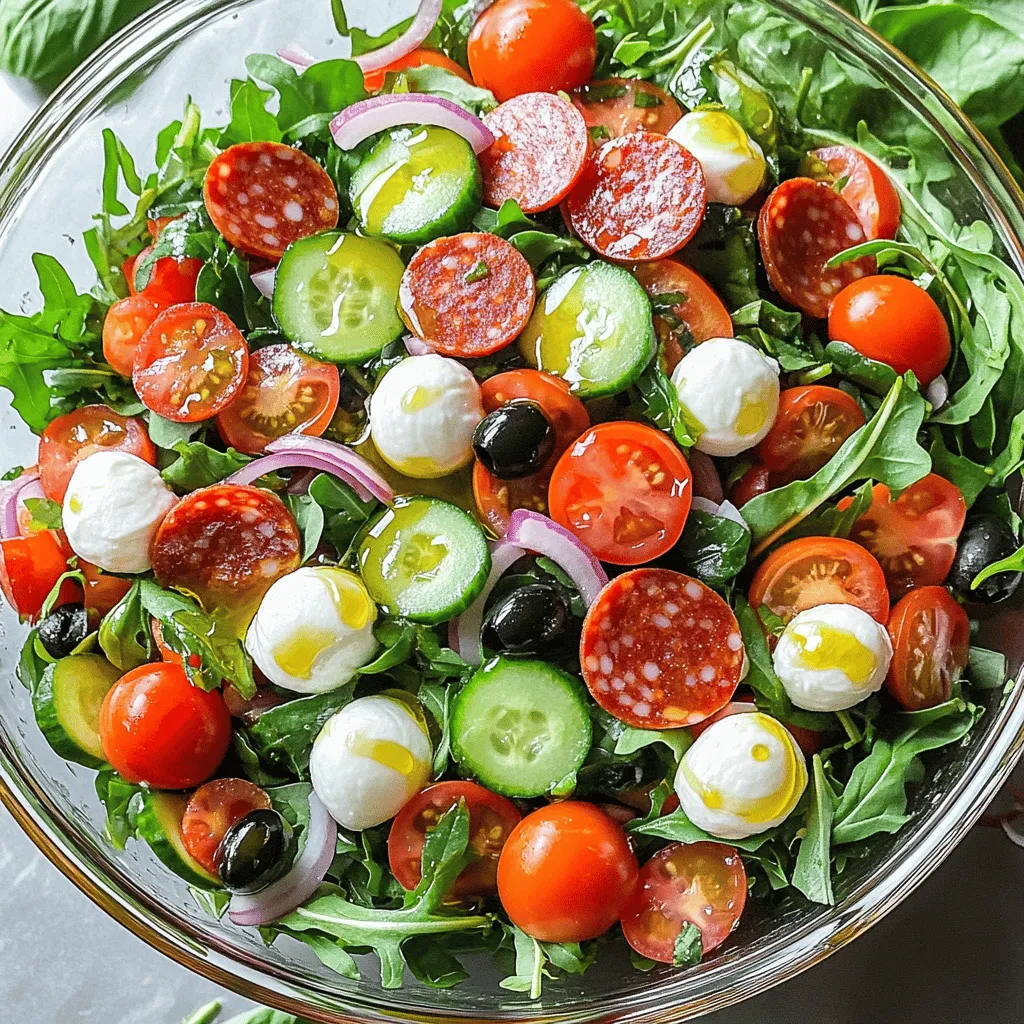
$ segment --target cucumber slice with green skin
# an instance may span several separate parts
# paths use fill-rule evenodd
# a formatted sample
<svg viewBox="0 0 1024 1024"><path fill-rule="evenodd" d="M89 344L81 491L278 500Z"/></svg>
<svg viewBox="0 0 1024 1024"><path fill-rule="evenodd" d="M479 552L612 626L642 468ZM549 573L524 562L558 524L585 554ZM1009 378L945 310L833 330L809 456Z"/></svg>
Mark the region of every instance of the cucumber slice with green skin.
<svg viewBox="0 0 1024 1024"><path fill-rule="evenodd" d="M443 500L424 497L400 498L373 523L362 540L358 556L362 579L374 601L389 614L421 623L432 624L448 621L466 610L482 590L492 564L486 538L476 522L460 508Z"/></svg>
<svg viewBox="0 0 1024 1024"><path fill-rule="evenodd" d="M147 790L145 794L142 808L136 819L137 834L146 842L160 861L173 872L191 885L204 889L222 888L220 880L192 858L185 847L181 832L181 824L188 799L182 794Z"/></svg>
<svg viewBox="0 0 1024 1024"><path fill-rule="evenodd" d="M397 312L399 288L405 268L397 251L386 243L339 230L305 238L288 247L278 267L273 298L273 313L283 333L296 347L314 357L336 363L365 363L402 334L405 329Z"/></svg>
<svg viewBox="0 0 1024 1024"><path fill-rule="evenodd" d="M636 380L654 356L657 347L650 302L640 283L624 268L597 261L584 266L572 268L556 280L538 301L532 316L519 340L521 354L533 366L561 377L570 383L572 391L581 398L590 399L621 392Z"/></svg>
<svg viewBox="0 0 1024 1024"><path fill-rule="evenodd" d="M103 699L122 673L102 656L93 654L75 654L48 665L33 695L33 709L38 726L51 747L63 758L90 768L101 768L106 762L99 735L99 720Z"/></svg>
<svg viewBox="0 0 1024 1024"><path fill-rule="evenodd" d="M452 752L463 774L474 777L493 791L510 797L529 798L547 794L581 767L591 746L592 730L585 691L579 680L550 664L537 660L520 660L497 657L478 670L455 697L451 730Z"/></svg>
<svg viewBox="0 0 1024 1024"><path fill-rule="evenodd" d="M391 130L376 143L352 175L349 192L352 205L360 224L367 233L401 243L424 243L468 229L482 202L482 176L477 158L468 142L452 131L443 128L410 126Z"/></svg>

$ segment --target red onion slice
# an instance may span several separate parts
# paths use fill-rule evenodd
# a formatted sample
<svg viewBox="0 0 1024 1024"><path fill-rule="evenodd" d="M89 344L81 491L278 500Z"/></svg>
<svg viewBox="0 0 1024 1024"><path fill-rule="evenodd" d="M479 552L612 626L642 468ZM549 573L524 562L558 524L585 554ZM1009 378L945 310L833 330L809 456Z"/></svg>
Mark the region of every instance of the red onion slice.
<svg viewBox="0 0 1024 1024"><path fill-rule="evenodd" d="M353 58L363 72L378 70L405 56L423 43L436 24L442 10L442 0L421 0L416 14L407 31L391 43L378 49Z"/></svg>
<svg viewBox="0 0 1024 1024"><path fill-rule="evenodd" d="M0 488L0 539L5 540L19 536L18 510L26 497L44 497L39 482L38 472L24 473L15 479L4 483Z"/></svg>
<svg viewBox="0 0 1024 1024"><path fill-rule="evenodd" d="M749 531L749 526L743 518L739 510L734 504L727 500L717 503L707 498L695 495L692 500L691 509L700 511L723 518L731 520L741 525Z"/></svg>
<svg viewBox="0 0 1024 1024"><path fill-rule="evenodd" d="M331 123L331 132L335 142L342 150L352 150L365 139L380 132L403 125L431 125L446 128L464 137L478 155L494 142L494 136L481 120L459 105L440 96L416 93L375 96L355 103L340 112Z"/></svg>
<svg viewBox="0 0 1024 1024"><path fill-rule="evenodd" d="M693 495L703 497L717 504L721 503L724 499L724 492L718 471L711 457L706 454L692 448L686 453L686 458L693 477Z"/></svg>
<svg viewBox="0 0 1024 1024"><path fill-rule="evenodd" d="M924 395L935 411L941 409L946 403L949 397L949 385L945 377L940 374L924 389Z"/></svg>
<svg viewBox="0 0 1024 1024"><path fill-rule="evenodd" d="M403 342L407 351L410 356L417 356L433 354L437 351L423 340L411 334L406 334L403 338Z"/></svg>
<svg viewBox="0 0 1024 1024"><path fill-rule="evenodd" d="M251 280L263 297L271 300L273 296L276 280L277 268L271 268L251 274Z"/></svg>
<svg viewBox="0 0 1024 1024"><path fill-rule="evenodd" d="M492 566L483 589L469 609L449 623L449 641L452 648L469 664L475 666L481 664L483 655L481 640L482 625L486 603L490 594L504 573L520 558L527 552L504 539L496 544L491 552Z"/></svg>
<svg viewBox="0 0 1024 1024"><path fill-rule="evenodd" d="M304 903L314 894L334 859L337 843L337 825L315 793L311 790L309 798L310 821L303 850L287 874L260 892L249 896L233 895L227 913L234 924L242 926L262 926L278 920Z"/></svg>
<svg viewBox="0 0 1024 1024"><path fill-rule="evenodd" d="M304 48L293 42L283 47L277 51L277 56L286 62L300 69L304 69L316 63L317 59Z"/></svg>

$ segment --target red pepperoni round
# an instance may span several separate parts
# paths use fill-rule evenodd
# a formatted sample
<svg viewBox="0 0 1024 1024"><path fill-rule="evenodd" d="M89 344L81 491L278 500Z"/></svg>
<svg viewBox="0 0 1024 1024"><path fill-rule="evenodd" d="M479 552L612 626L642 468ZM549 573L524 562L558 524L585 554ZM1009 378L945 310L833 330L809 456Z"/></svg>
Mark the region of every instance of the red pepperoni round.
<svg viewBox="0 0 1024 1024"><path fill-rule="evenodd" d="M479 156L484 180L484 196L486 204L498 207L507 199L515 199L525 213L541 212L556 205L574 186L584 169L589 148L589 137L585 121L576 107L556 95L538 92L517 96L503 103L483 119L495 137L495 142Z"/></svg>
<svg viewBox="0 0 1024 1024"><path fill-rule="evenodd" d="M691 153L672 140L653 132L637 132L606 141L595 153L565 204L571 227L587 245L608 258L621 261L645 262L660 259L681 249L695 234L703 219L707 203L706 181L701 165Z"/></svg>
<svg viewBox="0 0 1024 1024"><path fill-rule="evenodd" d="M580 650L581 673L594 699L610 714L632 726L650 729L676 728L699 723L728 704L740 681L744 655L741 633L733 611L719 595L698 580L668 569L640 568L616 577L603 589L589 611L583 626Z"/></svg>
<svg viewBox="0 0 1024 1024"><path fill-rule="evenodd" d="M833 298L849 283L875 272L876 264L874 257L864 257L846 262L830 270L824 268L827 261L844 250L865 241L865 234L857 215L849 203L826 183L807 178L795 178L783 182L769 196L759 213L758 232L762 257L771 285L783 298L811 316L826 318Z"/></svg>
<svg viewBox="0 0 1024 1024"><path fill-rule="evenodd" d="M339 200L333 181L322 167L307 154L286 145L270 142L249 142L234 145L219 155L210 165L204 183L205 205L212 222L230 244L248 253L276 260L280 258L288 246L298 239L334 228L339 221Z"/></svg>
<svg viewBox="0 0 1024 1024"><path fill-rule="evenodd" d="M175 587L196 595L202 603L217 606L242 604L263 594L276 579L298 568L301 560L301 539L295 520L281 501L274 494L256 487L217 483L187 495L164 518L152 542L150 554L156 579L163 587Z"/></svg>
<svg viewBox="0 0 1024 1024"><path fill-rule="evenodd" d="M534 306L536 291L534 276L529 264L513 245L498 236L487 233L466 233L433 240L418 251L406 269L400 289L400 313L408 328L443 355L466 358L487 356L510 344L526 326Z"/></svg>

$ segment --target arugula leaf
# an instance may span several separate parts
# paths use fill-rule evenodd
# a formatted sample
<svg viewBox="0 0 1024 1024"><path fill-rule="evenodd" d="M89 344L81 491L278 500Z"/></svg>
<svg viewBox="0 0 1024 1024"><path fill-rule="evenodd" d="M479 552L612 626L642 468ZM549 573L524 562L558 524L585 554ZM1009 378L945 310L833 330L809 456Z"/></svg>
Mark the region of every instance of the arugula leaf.
<svg viewBox="0 0 1024 1024"><path fill-rule="evenodd" d="M595 962L597 953L596 944L562 943L539 942L514 925L507 927L515 955L515 973L499 982L500 987L507 990L527 993L530 999L539 999L542 993L543 977L554 978L559 971L572 975L581 975Z"/></svg>
<svg viewBox="0 0 1024 1024"><path fill-rule="evenodd" d="M187 493L223 480L252 461L252 457L241 453L230 447L224 453L201 442L178 440L169 447L179 456L161 474L166 483L180 492Z"/></svg>
<svg viewBox="0 0 1024 1024"><path fill-rule="evenodd" d="M653 821L643 821L629 823L625 828L630 834L648 835L672 841L688 844L707 841L716 842L720 841L693 823L680 807L670 814ZM773 837L775 830L768 830L743 839L729 840L730 844L743 851L756 851Z"/></svg>
<svg viewBox="0 0 1024 1024"><path fill-rule="evenodd" d="M98 773L95 782L95 788L98 796L106 811L105 834L116 849L123 850L128 839L136 836L136 818L143 805L144 791L140 786L127 782L111 769L101 769Z"/></svg>
<svg viewBox="0 0 1024 1024"><path fill-rule="evenodd" d="M967 675L971 686L977 689L985 690L1003 688L1009 676L1007 658L1003 653L980 647L972 643L969 652L968 658Z"/></svg>
<svg viewBox="0 0 1024 1024"><path fill-rule="evenodd" d="M681 570L695 576L711 587L720 587L727 583L745 568L750 544L750 533L745 526L731 519L698 510L692 510L686 522L683 533L674 551L674 557L679 558Z"/></svg>
<svg viewBox="0 0 1024 1024"><path fill-rule="evenodd" d="M705 218L693 239L687 246L687 264L708 280L730 309L741 308L760 299L757 287L757 249L754 219L737 208L709 202Z"/></svg>
<svg viewBox="0 0 1024 1024"><path fill-rule="evenodd" d="M851 346L842 341L832 341L825 346L824 355L836 374L861 386L880 396L885 396L891 390L898 376L893 369L887 365L865 357Z"/></svg>
<svg viewBox="0 0 1024 1024"><path fill-rule="evenodd" d="M302 557L303 563L307 562L317 551L324 531L325 517L322 507L309 495L294 495L285 493L282 497L298 526L303 540Z"/></svg>
<svg viewBox="0 0 1024 1024"><path fill-rule="evenodd" d="M820 341L813 334L805 338L802 333L803 318L800 313L784 311L766 300L761 299L743 306L731 315L737 330L737 336L778 361L783 372L790 373L806 370L821 365L825 359Z"/></svg>
<svg viewBox="0 0 1024 1024"><path fill-rule="evenodd" d="M699 963L703 954L702 936L700 931L692 922L686 921L681 929L674 942L672 963L676 967L690 967Z"/></svg>
<svg viewBox="0 0 1024 1024"><path fill-rule="evenodd" d="M491 91L472 84L445 69L427 64L421 66L405 69L400 77L404 78L410 92L437 95L454 102L478 117L482 117L497 107L497 101Z"/></svg>
<svg viewBox="0 0 1024 1024"><path fill-rule="evenodd" d="M836 802L835 795L825 775L821 754L814 754L812 761L811 786L811 799L805 823L806 835L801 839L791 883L811 901L833 906L835 902L832 886L830 854L832 823Z"/></svg>
<svg viewBox="0 0 1024 1024"><path fill-rule="evenodd" d="M16 671L17 678L25 688L34 693L49 663L48 658L41 657L41 645L38 645L38 629L34 628L28 633L22 646Z"/></svg>
<svg viewBox="0 0 1024 1024"><path fill-rule="evenodd" d="M233 79L230 86L231 96L231 120L220 136L219 145L223 148L239 143L260 141L281 142L283 137L276 118L266 108L273 92L261 89L252 78L242 81Z"/></svg>
<svg viewBox="0 0 1024 1024"><path fill-rule="evenodd" d="M619 755L627 755L649 746L659 743L664 745L671 753L675 762L679 761L694 741L688 730L681 729L667 730L657 730L639 729L626 725L618 736L612 753Z"/></svg>

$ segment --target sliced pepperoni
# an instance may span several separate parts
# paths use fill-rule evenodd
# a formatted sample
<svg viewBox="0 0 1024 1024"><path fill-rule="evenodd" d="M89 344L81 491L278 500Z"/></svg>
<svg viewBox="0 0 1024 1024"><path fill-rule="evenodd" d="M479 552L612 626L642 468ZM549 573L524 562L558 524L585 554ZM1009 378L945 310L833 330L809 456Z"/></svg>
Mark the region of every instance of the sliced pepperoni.
<svg viewBox="0 0 1024 1024"><path fill-rule="evenodd" d="M156 580L164 587L175 587L193 594L208 606L236 606L262 595L276 579L296 569L300 564L301 538L294 518L277 496L256 487L227 484L218 484L195 491L181 500L163 520L152 543L150 553Z"/></svg>
<svg viewBox="0 0 1024 1024"><path fill-rule="evenodd" d="M668 569L640 568L616 577L604 588L589 611L583 626L580 653L582 675L594 699L611 714L634 727L653 729L675 728L699 723L728 705L739 683L744 655L741 633L733 611L719 595L696 579Z"/></svg>
<svg viewBox="0 0 1024 1024"><path fill-rule="evenodd" d="M498 236L487 233L466 233L434 240L419 250L406 269L400 289L400 314L410 330L443 355L466 358L487 356L510 344L523 330L533 310L536 293L535 280L529 264L513 245Z"/></svg>
<svg viewBox="0 0 1024 1024"><path fill-rule="evenodd" d="M769 196L759 213L758 232L762 257L771 285L782 297L809 315L824 318L834 297L848 284L875 271L877 265L873 256L845 262L831 270L824 265L834 256L846 249L865 241L865 233L856 213L847 201L828 184L808 178L794 178L781 183Z"/></svg>
<svg viewBox="0 0 1024 1024"><path fill-rule="evenodd" d="M288 246L298 239L334 228L339 221L339 200L333 181L322 167L307 154L286 145L270 142L249 142L234 145L219 155L209 166L204 185L205 204L212 222L230 244L248 253L276 260L280 258Z"/></svg>
<svg viewBox="0 0 1024 1024"><path fill-rule="evenodd" d="M678 143L654 132L638 132L606 141L595 153L565 204L572 229L593 249L612 260L652 262L680 250L695 234L703 219L707 203L706 179L699 161Z"/></svg>
<svg viewBox="0 0 1024 1024"><path fill-rule="evenodd" d="M538 92L519 95L503 103L485 117L485 123L495 136L495 142L479 156L484 179L484 197L487 204L498 207L507 199L515 199L525 213L541 212L554 206L569 193L584 169L589 149L589 137L585 121L577 108L556 95Z"/></svg>

